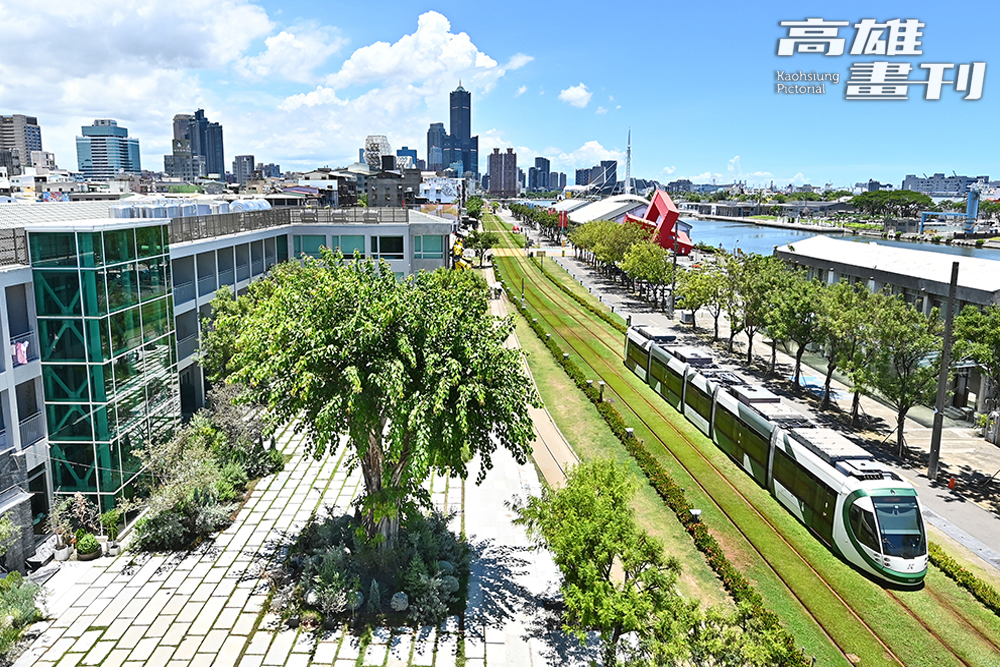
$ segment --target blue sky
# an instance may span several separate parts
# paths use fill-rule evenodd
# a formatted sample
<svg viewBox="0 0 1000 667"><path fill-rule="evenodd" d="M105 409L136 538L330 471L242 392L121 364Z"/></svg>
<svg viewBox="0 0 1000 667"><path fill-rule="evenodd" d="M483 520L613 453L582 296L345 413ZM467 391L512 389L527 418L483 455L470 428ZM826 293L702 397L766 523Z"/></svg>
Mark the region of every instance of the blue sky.
<svg viewBox="0 0 1000 667"><path fill-rule="evenodd" d="M1000 52L994 30L1000 11L994 3L793 2L696 4L675 2L591 3L497 2L269 2L178 0L162 2L0 0L5 46L0 52L0 112L38 115L46 149L55 151L59 165L75 168L74 136L95 117L115 118L141 140L143 166L160 169L169 145L171 116L200 107L224 125L227 161L245 152L289 170L349 163L367 134L386 133L395 149L407 144L425 158L427 124L448 119L448 92L461 80L473 93L473 126L483 155L495 147L515 147L521 165L542 154L567 173L603 159L623 159L629 126L633 137L633 175L666 181L676 179L848 185L871 178L899 184L907 173L952 172L1000 178L994 140L1000 88ZM916 85L907 101L848 101L843 98L850 65L878 60L877 56L776 55L777 41L787 33L778 22L808 17L850 21L841 31L849 51L858 20L918 19L924 23L921 56L882 58L915 65L911 81L927 77L919 63L988 63L981 100L968 102L946 85L939 101L926 101ZM826 95L780 95L775 92L775 70L839 72L840 85L827 84Z"/></svg>

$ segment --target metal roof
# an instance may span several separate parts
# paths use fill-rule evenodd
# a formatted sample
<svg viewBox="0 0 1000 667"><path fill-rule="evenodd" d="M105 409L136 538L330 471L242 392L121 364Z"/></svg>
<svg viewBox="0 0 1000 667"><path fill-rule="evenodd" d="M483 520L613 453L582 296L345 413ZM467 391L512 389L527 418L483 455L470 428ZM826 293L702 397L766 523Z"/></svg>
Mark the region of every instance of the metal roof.
<svg viewBox="0 0 1000 667"><path fill-rule="evenodd" d="M910 277L947 285L950 280L952 262L958 261L960 266L958 280L959 287L995 293L1000 291L1000 261L922 250L883 245L874 241L866 243L835 239L824 236L817 236L782 246L776 250L785 258L794 261L795 256L810 260L809 265L816 265L818 261L846 264L855 267Z"/></svg>
<svg viewBox="0 0 1000 667"><path fill-rule="evenodd" d="M0 228L16 228L41 223L99 219L111 217L110 208L114 205L121 204L121 200L110 200L106 201L29 203L0 204Z"/></svg>
<svg viewBox="0 0 1000 667"><path fill-rule="evenodd" d="M608 220L613 219L640 208L644 209L648 207L649 201L642 197L635 195L618 195L594 202L570 212L568 217L572 222L581 224L595 220Z"/></svg>

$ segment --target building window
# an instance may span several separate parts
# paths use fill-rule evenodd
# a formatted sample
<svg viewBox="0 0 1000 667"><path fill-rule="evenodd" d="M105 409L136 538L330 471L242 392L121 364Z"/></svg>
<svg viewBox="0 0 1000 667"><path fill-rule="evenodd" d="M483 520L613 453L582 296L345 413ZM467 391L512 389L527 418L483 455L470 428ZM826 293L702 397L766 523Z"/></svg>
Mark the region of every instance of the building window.
<svg viewBox="0 0 1000 667"><path fill-rule="evenodd" d="M371 248L373 256L377 259L396 260L404 260L403 241L403 236L371 236Z"/></svg>
<svg viewBox="0 0 1000 667"><path fill-rule="evenodd" d="M344 235L333 237L333 242L335 247L339 248L345 259L364 258L365 235Z"/></svg>
<svg viewBox="0 0 1000 667"><path fill-rule="evenodd" d="M320 249L328 244L326 235L294 235L293 240L295 257L299 257L304 254L318 259L320 256Z"/></svg>
<svg viewBox="0 0 1000 667"><path fill-rule="evenodd" d="M425 236L414 236L414 259L443 259L443 237L439 235L429 235Z"/></svg>

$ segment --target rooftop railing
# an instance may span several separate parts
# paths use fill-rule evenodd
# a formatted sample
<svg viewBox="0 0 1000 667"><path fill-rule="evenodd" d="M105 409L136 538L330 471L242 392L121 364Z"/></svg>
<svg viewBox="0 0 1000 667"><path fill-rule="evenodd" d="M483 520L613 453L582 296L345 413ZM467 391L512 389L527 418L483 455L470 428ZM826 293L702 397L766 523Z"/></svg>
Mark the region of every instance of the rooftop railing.
<svg viewBox="0 0 1000 667"><path fill-rule="evenodd" d="M19 265L29 265L29 258L26 232L24 228L0 228L0 266Z"/></svg>
<svg viewBox="0 0 1000 667"><path fill-rule="evenodd" d="M173 218L169 225L170 243L180 243L255 230L266 229L293 224L352 224L409 223L409 208L359 207L343 209L277 209Z"/></svg>

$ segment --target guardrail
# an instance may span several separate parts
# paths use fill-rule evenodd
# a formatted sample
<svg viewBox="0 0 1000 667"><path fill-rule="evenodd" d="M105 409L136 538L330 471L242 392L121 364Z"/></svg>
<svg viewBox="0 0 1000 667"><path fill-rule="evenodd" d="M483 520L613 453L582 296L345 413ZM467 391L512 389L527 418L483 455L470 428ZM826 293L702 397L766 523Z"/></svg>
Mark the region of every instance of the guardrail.
<svg viewBox="0 0 1000 667"><path fill-rule="evenodd" d="M45 426L44 413L40 411L33 415L19 422L22 449L41 440L45 437Z"/></svg>
<svg viewBox="0 0 1000 667"><path fill-rule="evenodd" d="M199 349L198 333L196 332L177 341L177 349L178 359L180 360L184 359L193 354Z"/></svg>
<svg viewBox="0 0 1000 667"><path fill-rule="evenodd" d="M195 285L193 280L174 285L173 290L173 298L175 304L180 304L195 298Z"/></svg>

